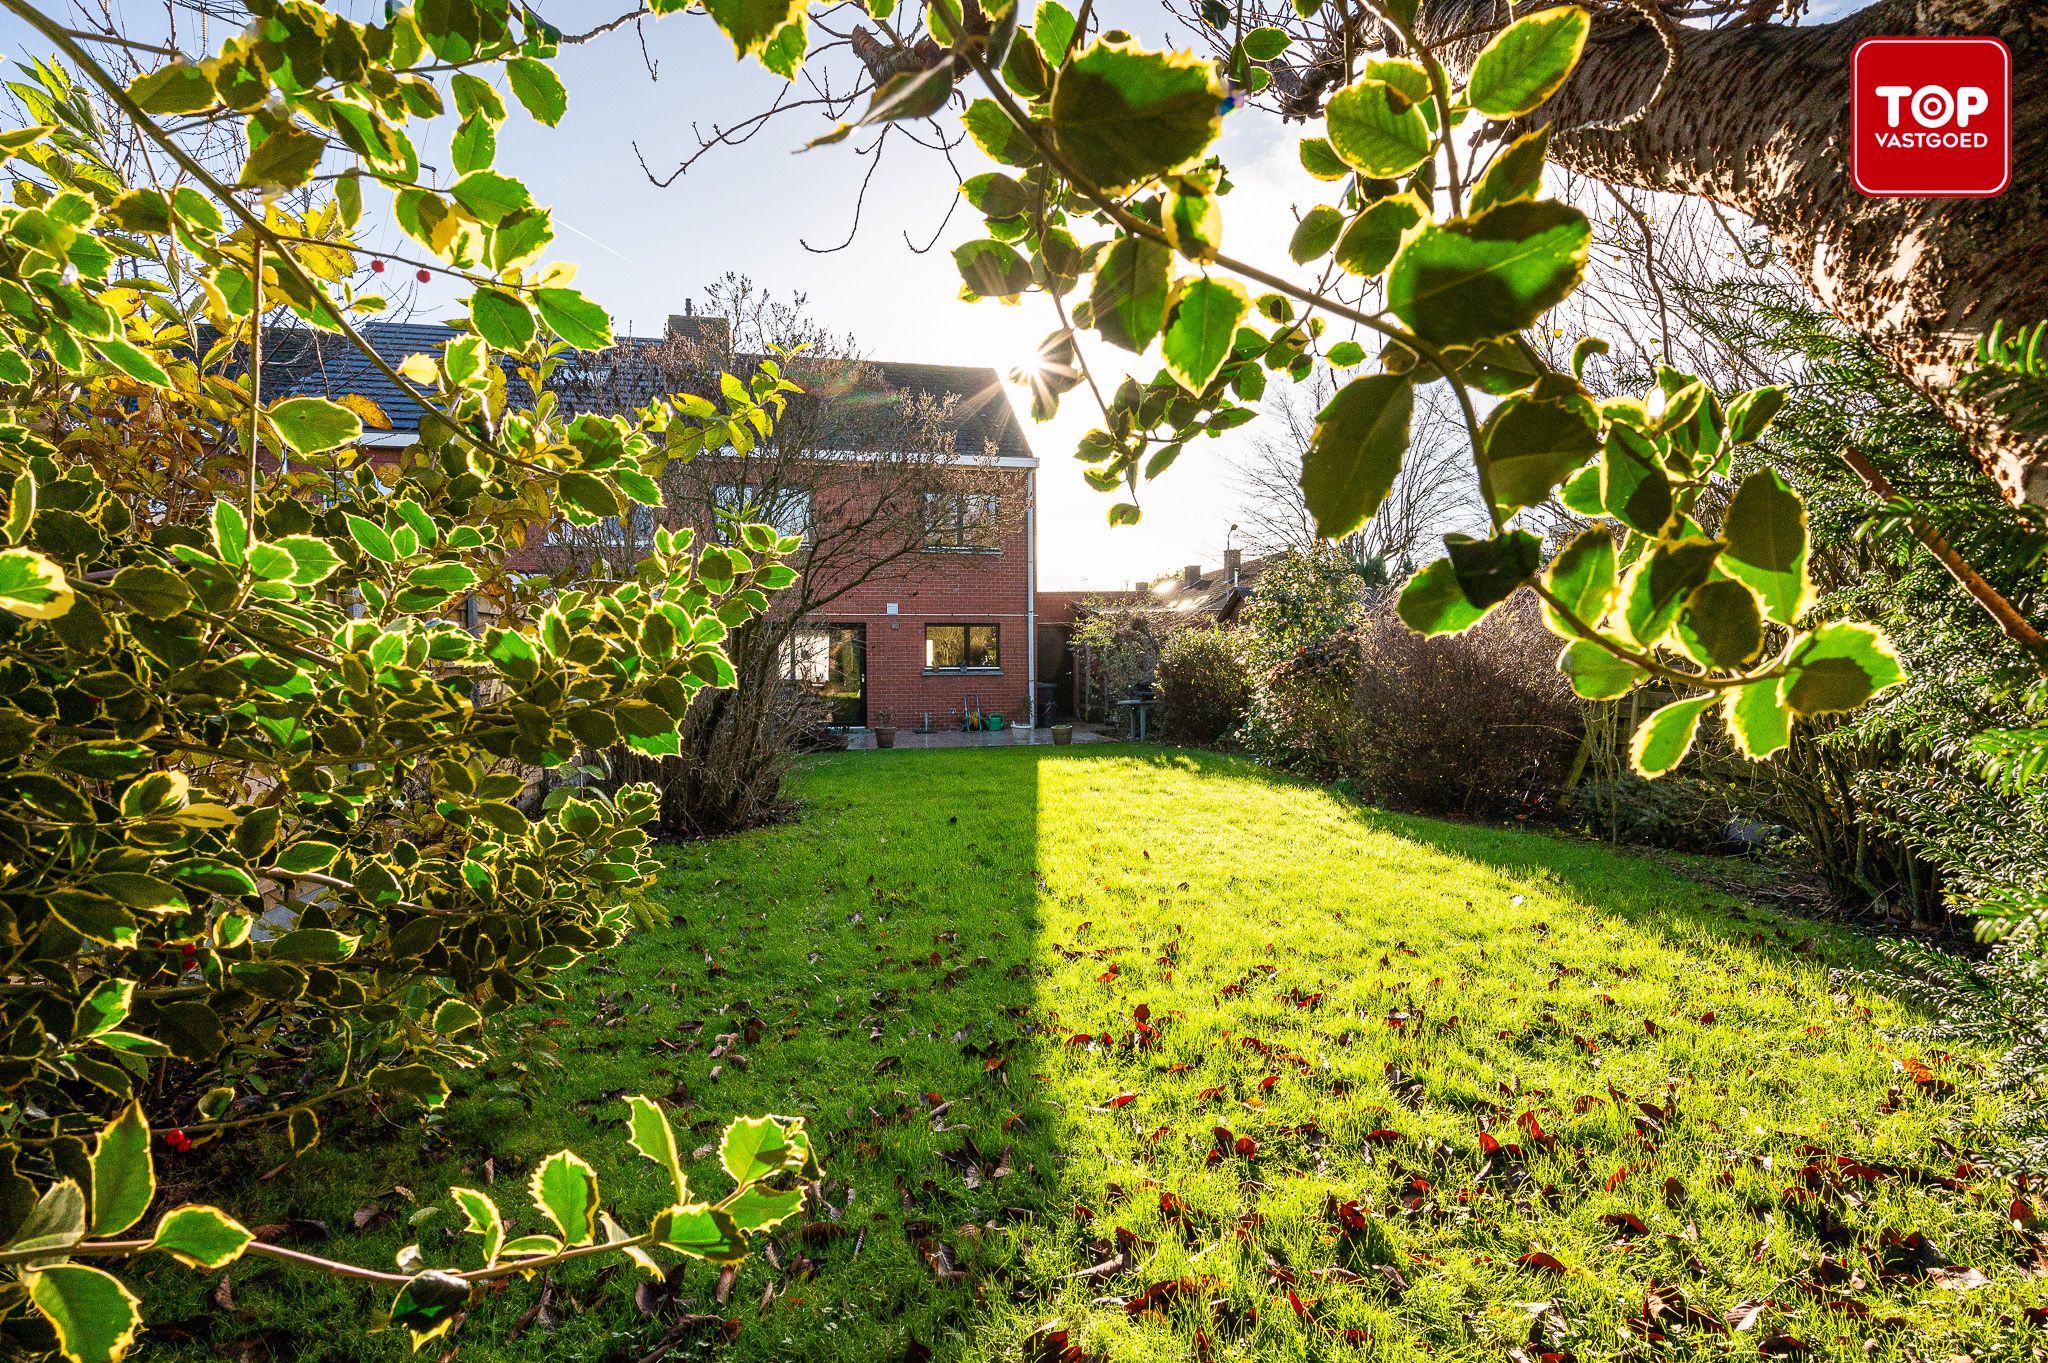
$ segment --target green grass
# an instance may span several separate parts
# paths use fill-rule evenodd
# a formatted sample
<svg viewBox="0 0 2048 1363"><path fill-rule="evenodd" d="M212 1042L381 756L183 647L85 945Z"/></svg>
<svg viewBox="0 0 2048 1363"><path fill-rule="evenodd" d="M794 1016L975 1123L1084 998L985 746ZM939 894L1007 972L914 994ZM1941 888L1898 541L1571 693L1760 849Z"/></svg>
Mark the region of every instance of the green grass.
<svg viewBox="0 0 2048 1363"><path fill-rule="evenodd" d="M1387 815L1228 758L1140 748L834 755L805 770L798 821L674 852L663 889L675 919L576 973L555 1069L520 1104L480 1083L425 1139L417 1125L341 1122L312 1156L219 1194L251 1221L323 1220L337 1231L320 1251L382 1266L414 1234L436 1262L471 1262L446 1210L409 1232L406 1218L491 1169L509 1208L534 1160L566 1144L590 1158L620 1219L633 1226L661 1205L664 1181L624 1143L620 1093L673 1094L687 1153L738 1113L807 1113L824 1149L830 1225L749 1260L720 1307L706 1267L681 1280L692 1310L738 1317L737 1340L692 1339L674 1358L887 1360L1037 1358L1026 1338L1053 1319L1100 1359L1505 1358L1513 1347L1599 1358L1643 1351L1627 1332L1653 1281L1714 1318L1741 1301L1773 1297L1752 1332L1725 1337L1696 1326L1663 1355L1753 1357L1766 1336L1794 1336L1813 1358L2038 1358L2018 1307L2043 1299L2004 1217L2012 1192L1986 1174L1943 1187L1958 1158L1937 1145L1994 1113L1974 1056L1922 1057L1954 1091L1917 1085L1897 1063L1915 1052L1883 1034L1911 1020L1887 998L1839 995L1827 968L1869 959L1859 938L1739 902L1656 861L1569 839ZM266 1263L234 1267L231 1313L203 1304L214 1283L167 1265L147 1270L157 1340L193 1355L396 1360L406 1349L390 1332L366 1337L373 1292ZM549 1313L513 1337L540 1284L518 1283L476 1310L460 1338L469 1359L638 1359L665 1328L639 1313L626 1271L579 1266L556 1280ZM1967 1293L1920 1277L1883 1278L1873 1254L1885 1232L1916 1233L1992 1282ZM1119 1227L1136 1237L1128 1269L1072 1278L1111 1256ZM1219 1125L1258 1148L1211 1161ZM1821 1180L1836 1155L1854 1157L1870 1176ZM1855 1277L1815 1292L1787 1284L1833 1276L1827 1255ZM687 1159L698 1189L719 1187L714 1160ZM1334 1199L1365 1213L1348 1233L1326 1210ZM258 1172L270 1161L248 1153L222 1172ZM1133 1044L1141 1004L1157 1037ZM708 1053L732 1032L743 1060ZM1481 1150L1485 1129L1521 1156Z"/></svg>

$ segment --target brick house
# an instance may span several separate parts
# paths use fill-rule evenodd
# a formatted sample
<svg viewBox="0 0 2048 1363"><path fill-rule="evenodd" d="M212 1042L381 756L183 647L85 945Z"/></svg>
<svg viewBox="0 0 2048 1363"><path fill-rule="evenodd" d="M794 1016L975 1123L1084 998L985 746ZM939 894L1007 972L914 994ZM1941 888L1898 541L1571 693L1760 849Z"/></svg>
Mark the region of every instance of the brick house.
<svg viewBox="0 0 2048 1363"><path fill-rule="evenodd" d="M1055 717L1106 720L1114 715L1113 707L1135 678L1150 679L1157 647L1168 635L1190 624L1228 625L1234 622L1272 558L1250 557L1235 548L1224 550L1221 567L1207 570L1197 563L1129 590L1053 591L1038 594L1038 646L1040 678L1053 686L1050 711ZM1125 637L1148 642L1119 660L1118 668L1106 667L1094 648L1074 638L1091 617L1120 615L1133 627Z"/></svg>
<svg viewBox="0 0 2048 1363"><path fill-rule="evenodd" d="M832 599L794 624L783 651L782 679L817 698L835 725L857 728L887 721L904 728L958 728L970 712L1029 726L1037 695L1035 458L995 370L977 367L882 361L847 366L848 382L818 381L818 420L809 454L776 468L774 487L762 488L756 461L728 451L699 457L692 472L706 496L689 500L701 507L636 508L624 526L613 520L598 527L627 552L651 537L655 524L696 522L714 535L722 512L767 520L808 540L794 566L822 562L806 596ZM393 422L391 431L366 431L365 445L398 449L416 441L421 410L346 343L304 332L279 337L266 360L265 390L277 394L360 394L376 402ZM604 397L565 384L565 406L615 409L646 403L671 384L632 368L632 355L681 341L719 348L725 335L723 318L678 316L661 339L625 337L604 361ZM896 409L915 399L946 432L945 479L877 481L876 472L900 453L886 448ZM880 494L908 500L912 538L878 564L853 551L822 565L826 546L856 537L883 518L869 502ZM382 357L395 366L411 353L435 353L452 333L437 324L372 323L362 329ZM571 555L576 534L560 523L534 528L525 547L507 557L514 570L558 572ZM726 355L722 365L742 375L753 367L750 357Z"/></svg>

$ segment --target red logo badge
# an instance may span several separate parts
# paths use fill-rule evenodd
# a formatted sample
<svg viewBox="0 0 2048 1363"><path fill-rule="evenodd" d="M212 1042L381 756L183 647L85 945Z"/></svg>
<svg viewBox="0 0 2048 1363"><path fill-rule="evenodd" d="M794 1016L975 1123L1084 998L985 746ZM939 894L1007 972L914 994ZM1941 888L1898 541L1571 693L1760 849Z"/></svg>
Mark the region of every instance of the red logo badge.
<svg viewBox="0 0 2048 1363"><path fill-rule="evenodd" d="M1919 38L1872 37L1860 41L1852 53L1852 171L1855 184L1865 195L1893 197L1986 197L2001 193L2010 182L2010 53L2001 40L1985 37Z"/></svg>

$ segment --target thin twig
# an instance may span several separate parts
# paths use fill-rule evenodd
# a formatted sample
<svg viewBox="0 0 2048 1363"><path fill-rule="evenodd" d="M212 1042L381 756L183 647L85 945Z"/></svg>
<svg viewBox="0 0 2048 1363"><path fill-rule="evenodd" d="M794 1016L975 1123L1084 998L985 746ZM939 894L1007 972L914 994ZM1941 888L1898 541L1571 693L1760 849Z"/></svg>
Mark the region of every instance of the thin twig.
<svg viewBox="0 0 2048 1363"><path fill-rule="evenodd" d="M248 532L254 534L257 523L256 492L259 472L260 432L262 408L261 390L264 324L263 263L263 244L260 237L253 241L252 265L253 297L251 320L250 405L245 498ZM245 546L236 546L236 553L245 552Z"/></svg>

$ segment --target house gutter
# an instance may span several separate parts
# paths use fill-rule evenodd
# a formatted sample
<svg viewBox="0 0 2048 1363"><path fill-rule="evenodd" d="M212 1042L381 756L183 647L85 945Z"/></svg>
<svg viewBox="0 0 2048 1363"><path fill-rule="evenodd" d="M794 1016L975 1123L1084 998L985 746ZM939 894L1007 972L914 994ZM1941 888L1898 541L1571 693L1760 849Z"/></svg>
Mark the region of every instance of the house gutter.
<svg viewBox="0 0 2048 1363"><path fill-rule="evenodd" d="M1036 628L1036 464L1027 473L1027 600L1026 604L1027 646L1027 729L1036 729L1038 660Z"/></svg>

